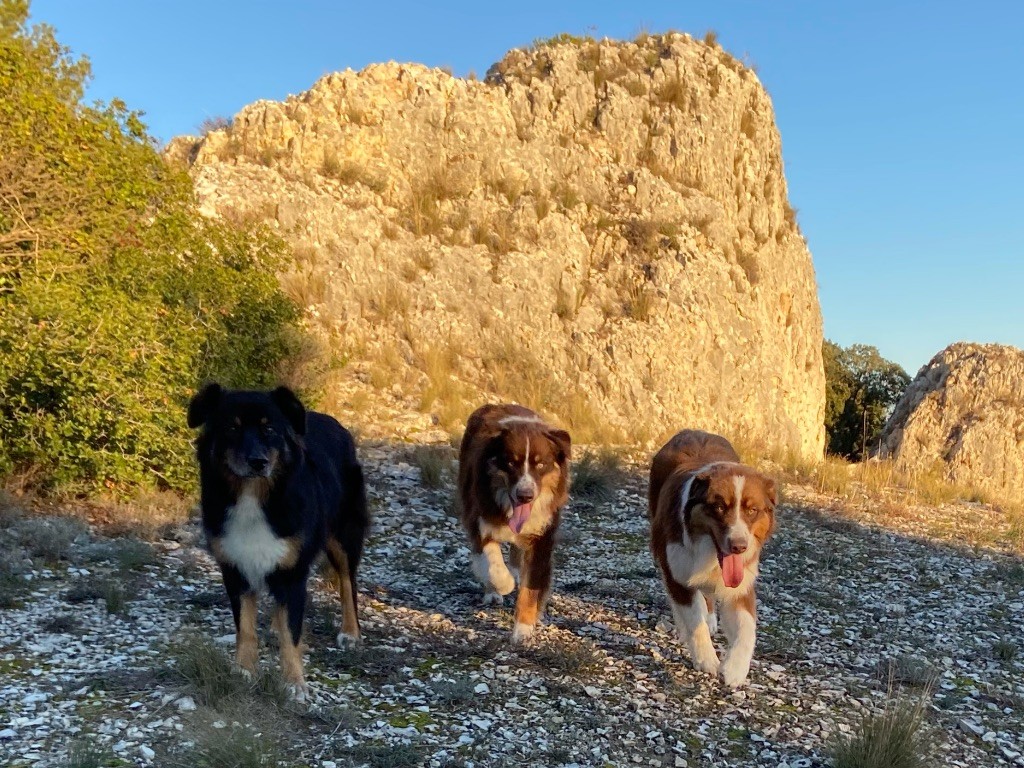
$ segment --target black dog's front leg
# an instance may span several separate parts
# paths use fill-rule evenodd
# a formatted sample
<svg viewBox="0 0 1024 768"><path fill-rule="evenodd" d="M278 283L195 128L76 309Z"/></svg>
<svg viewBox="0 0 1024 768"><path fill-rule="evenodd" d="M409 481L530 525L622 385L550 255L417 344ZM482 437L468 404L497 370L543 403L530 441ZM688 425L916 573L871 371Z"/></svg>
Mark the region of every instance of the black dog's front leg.
<svg viewBox="0 0 1024 768"><path fill-rule="evenodd" d="M257 596L250 588L247 582L238 569L229 564L221 563L221 569L224 586L229 599L236 628L236 661L240 667L250 672L256 672L258 661L258 642L256 630L257 618Z"/></svg>

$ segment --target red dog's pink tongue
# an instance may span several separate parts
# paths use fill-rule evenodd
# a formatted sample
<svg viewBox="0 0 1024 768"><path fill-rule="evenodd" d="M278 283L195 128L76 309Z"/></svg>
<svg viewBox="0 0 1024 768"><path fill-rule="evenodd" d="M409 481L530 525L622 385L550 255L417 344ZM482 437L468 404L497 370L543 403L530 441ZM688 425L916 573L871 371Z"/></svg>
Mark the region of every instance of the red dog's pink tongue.
<svg viewBox="0 0 1024 768"><path fill-rule="evenodd" d="M514 507L512 515L508 523L511 529L518 535L529 516L533 504L524 504Z"/></svg>
<svg viewBox="0 0 1024 768"><path fill-rule="evenodd" d="M738 554L732 554L725 556L719 554L719 559L725 585L731 588L739 586L743 579L744 572L742 556Z"/></svg>

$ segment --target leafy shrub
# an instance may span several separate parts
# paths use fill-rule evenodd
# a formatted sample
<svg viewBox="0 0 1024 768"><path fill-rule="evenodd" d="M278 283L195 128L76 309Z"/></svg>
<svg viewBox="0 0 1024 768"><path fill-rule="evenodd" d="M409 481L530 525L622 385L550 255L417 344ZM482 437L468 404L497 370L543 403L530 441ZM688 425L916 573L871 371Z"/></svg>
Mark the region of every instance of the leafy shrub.
<svg viewBox="0 0 1024 768"><path fill-rule="evenodd" d="M72 59L47 27L27 27L28 6L21 0L0 0L0 147L0 339L0 476L17 471L41 489L59 487L76 492L144 485L182 489L193 475L188 433L182 416L187 398L200 381L214 377L235 385L260 386L272 383L279 363L295 345L298 311L280 291L274 274L288 254L282 241L252 224L210 222L196 213L188 176L164 163L138 117L120 102L92 107L81 103L88 62Z"/></svg>
<svg viewBox="0 0 1024 768"><path fill-rule="evenodd" d="M899 365L883 358L875 347L856 344L845 349L826 339L823 344L823 356L826 381L826 409L825 422L829 452L856 460L865 458L862 454L878 439L890 413L910 382L910 377Z"/></svg>

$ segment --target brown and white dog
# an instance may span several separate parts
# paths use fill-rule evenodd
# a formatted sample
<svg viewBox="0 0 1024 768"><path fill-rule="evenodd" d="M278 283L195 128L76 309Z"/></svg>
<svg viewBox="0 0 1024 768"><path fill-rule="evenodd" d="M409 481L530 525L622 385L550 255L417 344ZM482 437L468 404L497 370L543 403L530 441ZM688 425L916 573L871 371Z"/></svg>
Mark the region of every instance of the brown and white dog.
<svg viewBox="0 0 1024 768"><path fill-rule="evenodd" d="M773 480L740 463L738 455L726 438L704 432L688 430L676 434L653 458L649 490L649 515L651 519L650 549L661 570L668 595L677 636L687 644L696 669L720 676L728 687L738 687L746 681L755 644L756 629L755 586L761 549L773 528L776 491ZM722 624L729 647L721 664L711 639L717 624L713 605L720 603Z"/></svg>
<svg viewBox="0 0 1024 768"><path fill-rule="evenodd" d="M567 502L571 440L568 432L549 426L533 411L515 404L488 404L471 414L460 447L458 488L461 506L460 517L470 542L472 571L485 588L484 604L499 604L515 587L515 580L503 558L501 543L511 543L510 561L517 577L521 578L512 640L517 643L531 638L546 603L552 580L552 555L560 510Z"/></svg>

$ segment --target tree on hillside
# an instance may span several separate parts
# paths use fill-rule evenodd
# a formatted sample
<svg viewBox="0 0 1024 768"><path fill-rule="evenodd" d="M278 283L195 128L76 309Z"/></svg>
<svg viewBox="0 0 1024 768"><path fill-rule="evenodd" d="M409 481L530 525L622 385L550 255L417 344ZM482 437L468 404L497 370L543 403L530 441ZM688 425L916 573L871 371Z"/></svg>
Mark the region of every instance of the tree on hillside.
<svg viewBox="0 0 1024 768"><path fill-rule="evenodd" d="M286 255L284 244L261 229L206 221L195 211L190 177L164 163L140 119L121 102L92 106L81 102L90 67L59 44L49 26L29 26L26 0L0 0L0 480L13 472L37 486L86 491L143 484L184 489L192 476L190 435L184 423L184 405L194 386L209 376L248 387L270 383L293 344L298 312L279 289L274 271Z"/></svg>
<svg viewBox="0 0 1024 768"><path fill-rule="evenodd" d="M899 365L883 358L875 347L857 344L844 348L826 339L823 345L823 354L826 382L826 409L825 420L829 452L859 461L878 439L890 413L910 382L910 377Z"/></svg>

